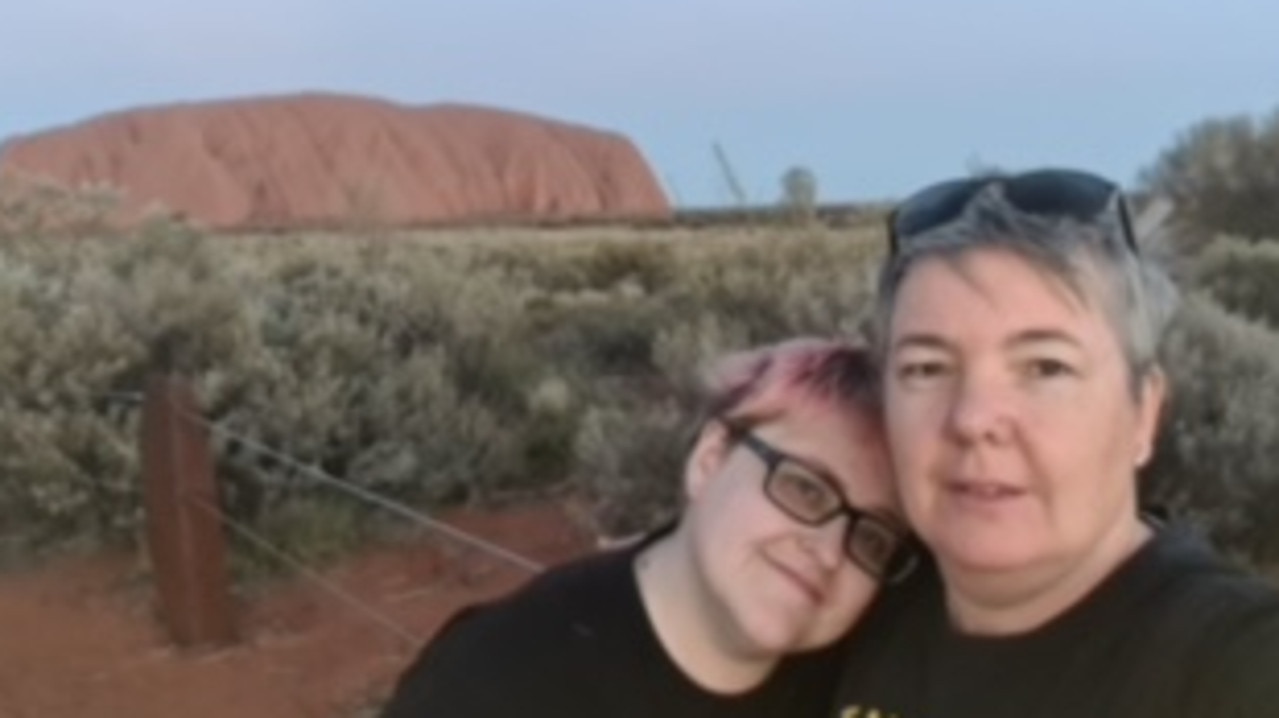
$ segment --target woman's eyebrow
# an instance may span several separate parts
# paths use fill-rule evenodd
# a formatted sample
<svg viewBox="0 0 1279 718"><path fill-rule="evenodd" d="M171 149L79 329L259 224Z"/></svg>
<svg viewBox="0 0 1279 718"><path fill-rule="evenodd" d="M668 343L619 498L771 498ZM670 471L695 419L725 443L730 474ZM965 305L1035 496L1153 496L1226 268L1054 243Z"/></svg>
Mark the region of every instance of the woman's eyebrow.
<svg viewBox="0 0 1279 718"><path fill-rule="evenodd" d="M933 349L941 351L950 350L951 344L939 335L927 332L913 332L904 335L893 341L891 349L895 351L910 348Z"/></svg>
<svg viewBox="0 0 1279 718"><path fill-rule="evenodd" d="M1004 343L1008 346L1013 347L1031 344L1054 343L1063 343L1079 349L1083 348L1082 342L1072 333L1060 329L1050 328L1032 328L1017 332Z"/></svg>

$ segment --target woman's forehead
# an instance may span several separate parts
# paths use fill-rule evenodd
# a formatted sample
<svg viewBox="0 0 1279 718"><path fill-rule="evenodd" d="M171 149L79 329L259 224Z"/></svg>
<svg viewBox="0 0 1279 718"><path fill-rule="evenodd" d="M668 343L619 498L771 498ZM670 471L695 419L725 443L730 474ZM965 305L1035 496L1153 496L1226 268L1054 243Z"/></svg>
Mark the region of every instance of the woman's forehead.
<svg viewBox="0 0 1279 718"><path fill-rule="evenodd" d="M982 248L954 255L923 257L904 276L893 311L893 327L897 330L916 322L964 325L979 316L986 322L991 316L1020 317L1046 316L1080 319L1101 318L1101 295L1105 287L1095 272L1082 268L1072 277L1065 277L1010 251Z"/></svg>

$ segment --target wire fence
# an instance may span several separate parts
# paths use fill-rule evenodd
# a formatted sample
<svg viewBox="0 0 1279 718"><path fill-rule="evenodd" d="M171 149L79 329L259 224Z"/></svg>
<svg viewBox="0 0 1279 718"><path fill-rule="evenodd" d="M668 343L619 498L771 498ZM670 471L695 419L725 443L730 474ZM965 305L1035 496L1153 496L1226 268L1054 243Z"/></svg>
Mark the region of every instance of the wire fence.
<svg viewBox="0 0 1279 718"><path fill-rule="evenodd" d="M213 516L244 540L282 563L355 611L412 645L420 643L423 637L416 634L399 622L391 618L325 577L321 573L295 558L243 523L232 518L220 508L198 497L188 495L183 498L201 510Z"/></svg>
<svg viewBox="0 0 1279 718"><path fill-rule="evenodd" d="M288 468L317 485L324 486L408 521L429 531L527 572L536 573L545 569L542 564L507 548L451 525L405 504L328 473L318 467L230 429L197 413L175 404L172 396L167 396L168 407L173 416ZM220 505L202 496L179 490L178 495L182 501L214 519L242 540L269 556L352 610L408 644L419 644L425 638L326 577L322 572L293 555L244 522L233 517ZM96 400L109 404L145 405L148 396L139 392L105 392L97 395Z"/></svg>
<svg viewBox="0 0 1279 718"><path fill-rule="evenodd" d="M329 474L313 465L305 463L252 439L238 434L201 416L182 411L183 416L226 438L294 470L319 484L324 485L383 509L436 533L505 561L524 570L535 573L544 569L543 565L494 543L468 533L429 516L406 505Z"/></svg>

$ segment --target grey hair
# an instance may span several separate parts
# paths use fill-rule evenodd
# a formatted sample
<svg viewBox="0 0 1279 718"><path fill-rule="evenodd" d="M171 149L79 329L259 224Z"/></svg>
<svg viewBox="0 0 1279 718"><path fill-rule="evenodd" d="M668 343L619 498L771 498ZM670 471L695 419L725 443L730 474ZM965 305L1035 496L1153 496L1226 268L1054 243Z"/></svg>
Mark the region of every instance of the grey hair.
<svg viewBox="0 0 1279 718"><path fill-rule="evenodd" d="M1103 212L1098 218L1083 222L1070 217L1033 215L1020 211L1005 199L1001 185L997 180L981 190L955 220L911 236L881 265L872 332L873 344L880 359L886 358L889 330L898 294L910 268L924 258L936 257L957 265L968 251L982 247L1012 252L1042 273L1063 283L1081 302L1099 307L1114 331L1124 352L1134 393L1140 391L1141 379L1159 366L1159 348L1179 304L1179 293L1167 273L1147 254L1128 249L1118 211ZM1118 193L1111 202L1124 202Z"/></svg>

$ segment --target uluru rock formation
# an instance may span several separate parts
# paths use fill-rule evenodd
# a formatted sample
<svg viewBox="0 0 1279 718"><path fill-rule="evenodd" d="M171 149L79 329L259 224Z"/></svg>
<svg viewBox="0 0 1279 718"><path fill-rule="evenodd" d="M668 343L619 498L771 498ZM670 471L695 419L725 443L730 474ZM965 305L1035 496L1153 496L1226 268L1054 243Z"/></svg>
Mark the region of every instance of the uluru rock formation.
<svg viewBox="0 0 1279 718"><path fill-rule="evenodd" d="M611 217L659 218L668 216L671 209L651 170L635 146L621 135L510 111L460 105L410 106L355 96L310 94L203 102L132 110L101 116L76 125L13 139L0 148L0 169L44 177L67 186L110 183L124 193L124 216L133 217L156 203L215 229L335 226L358 219L397 226L470 221L511 221Z"/></svg>

